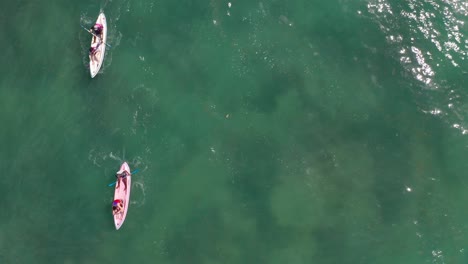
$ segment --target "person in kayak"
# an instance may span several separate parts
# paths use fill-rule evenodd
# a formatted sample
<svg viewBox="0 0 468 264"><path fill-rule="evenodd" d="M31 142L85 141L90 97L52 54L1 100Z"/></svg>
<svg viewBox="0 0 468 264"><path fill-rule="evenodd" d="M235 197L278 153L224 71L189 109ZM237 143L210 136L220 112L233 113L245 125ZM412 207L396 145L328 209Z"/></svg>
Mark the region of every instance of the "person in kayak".
<svg viewBox="0 0 468 264"><path fill-rule="evenodd" d="M90 48L89 51L89 55L91 60L94 61L98 62L98 57L97 59L95 55L99 49L99 45L100 47L101 42L97 42L99 43L93 43Z"/></svg>
<svg viewBox="0 0 468 264"><path fill-rule="evenodd" d="M115 215L119 213L123 212L123 201L119 199L117 199L113 201L112 207L113 211L113 215Z"/></svg>
<svg viewBox="0 0 468 264"><path fill-rule="evenodd" d="M103 30L104 28L102 24L98 23L97 23L92 27L90 28L89 32L90 32L94 35L93 40L93 42L96 42L96 36L98 36L101 40L102 38Z"/></svg>
<svg viewBox="0 0 468 264"><path fill-rule="evenodd" d="M125 187L124 190L125 192L127 188L127 179L126 179L129 174L127 171L121 171L123 172L119 172L116 174L117 182L117 186L116 188L118 189L120 185L120 181L123 181Z"/></svg>

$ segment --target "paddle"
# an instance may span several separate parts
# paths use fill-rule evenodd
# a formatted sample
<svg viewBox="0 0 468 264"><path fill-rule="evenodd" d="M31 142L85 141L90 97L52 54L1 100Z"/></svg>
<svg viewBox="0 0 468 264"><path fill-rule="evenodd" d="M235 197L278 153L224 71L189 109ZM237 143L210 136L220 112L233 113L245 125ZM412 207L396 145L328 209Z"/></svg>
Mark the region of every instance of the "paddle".
<svg viewBox="0 0 468 264"><path fill-rule="evenodd" d="M89 33L98 38L101 38L95 34L88 29L82 25L80 24L82 28L88 32ZM110 48L112 48L111 45L108 44L108 43L102 42Z"/></svg>
<svg viewBox="0 0 468 264"><path fill-rule="evenodd" d="M135 169L131 174L133 175L139 172L139 169ZM107 185L110 187L111 187L116 184L117 181L114 182Z"/></svg>

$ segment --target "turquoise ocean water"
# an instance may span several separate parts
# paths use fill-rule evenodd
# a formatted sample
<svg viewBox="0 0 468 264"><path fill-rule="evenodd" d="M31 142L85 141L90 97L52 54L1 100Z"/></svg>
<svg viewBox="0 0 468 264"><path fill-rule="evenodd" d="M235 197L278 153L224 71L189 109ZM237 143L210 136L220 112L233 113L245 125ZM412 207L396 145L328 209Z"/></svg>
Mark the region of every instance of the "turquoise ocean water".
<svg viewBox="0 0 468 264"><path fill-rule="evenodd" d="M468 263L468 37L468 3L460 0L293 0L164 1L158 0L60 1L3 1L0 8L0 63L1 137L0 166L2 173L0 219L0 263L234 263L328 263L341 264L372 263ZM126 220L119 232L114 229L110 206L114 190L108 186L123 160L141 171L133 176L131 202ZM87 51L91 37L79 25L91 26L101 10L107 15L109 47L101 73L93 80L89 76Z"/></svg>

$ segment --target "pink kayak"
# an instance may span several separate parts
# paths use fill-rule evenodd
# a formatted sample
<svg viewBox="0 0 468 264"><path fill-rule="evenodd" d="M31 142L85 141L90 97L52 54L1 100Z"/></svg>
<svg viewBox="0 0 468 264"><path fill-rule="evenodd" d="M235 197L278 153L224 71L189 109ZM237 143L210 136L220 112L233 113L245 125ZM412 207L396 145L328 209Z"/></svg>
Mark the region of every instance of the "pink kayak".
<svg viewBox="0 0 468 264"><path fill-rule="evenodd" d="M114 221L116 229L117 230L121 227L125 219L128 210L130 194L131 184L131 174L130 169L126 161L121 165L120 170L116 174L120 174L126 171L128 175L126 178L127 182L127 188L125 191L125 185L123 181L123 179L119 184L115 184L115 186L114 201L118 199L123 201L123 208L124 206L123 212L118 213L114 215ZM119 185L119 188L116 187Z"/></svg>

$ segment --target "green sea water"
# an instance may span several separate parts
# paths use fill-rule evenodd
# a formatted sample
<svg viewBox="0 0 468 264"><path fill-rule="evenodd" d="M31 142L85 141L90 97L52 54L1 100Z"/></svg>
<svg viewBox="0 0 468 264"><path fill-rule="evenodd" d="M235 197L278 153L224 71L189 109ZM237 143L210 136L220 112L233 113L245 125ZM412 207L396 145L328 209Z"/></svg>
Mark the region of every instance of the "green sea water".
<svg viewBox="0 0 468 264"><path fill-rule="evenodd" d="M167 1L155 0L57 1L3 1L0 8L0 58L1 142L0 161L2 173L0 219L0 263L204 263L339 264L374 263L468 263L468 155L468 2L449 0L287 0ZM133 176L130 207L122 229L115 231L111 210L114 188L108 187L123 160L140 171ZM93 24L101 9L107 15L109 45L101 72L92 80L89 75L87 50L92 37L79 26Z"/></svg>

